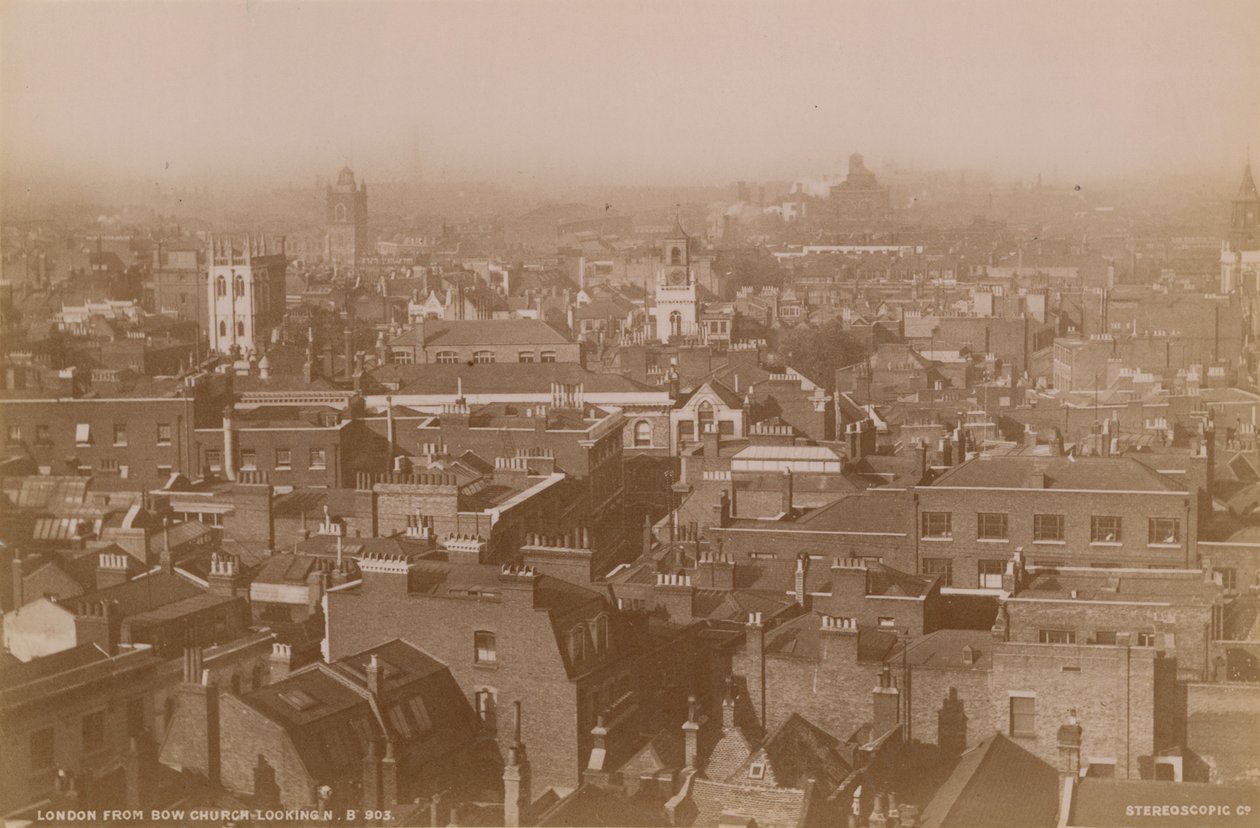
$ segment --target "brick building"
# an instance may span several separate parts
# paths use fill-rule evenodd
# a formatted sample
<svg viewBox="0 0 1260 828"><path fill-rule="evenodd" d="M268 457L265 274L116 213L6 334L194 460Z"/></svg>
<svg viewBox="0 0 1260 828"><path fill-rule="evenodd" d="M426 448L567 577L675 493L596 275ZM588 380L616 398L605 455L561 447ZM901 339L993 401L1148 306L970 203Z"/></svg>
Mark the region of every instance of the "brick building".
<svg viewBox="0 0 1260 828"><path fill-rule="evenodd" d="M161 760L201 780L266 805L289 808L314 807L392 809L456 784L473 791L477 782L471 760L479 735L479 722L447 668L411 644L394 640L326 664L320 662L274 678L271 682L241 693L202 680L199 653L190 651L174 717L161 749Z"/></svg>
<svg viewBox="0 0 1260 828"><path fill-rule="evenodd" d="M442 364L465 365L507 363L581 363L581 344L567 339L543 321L530 319L474 320L447 321L421 319L412 323L410 327L389 341L389 362L396 364Z"/></svg>
<svg viewBox="0 0 1260 828"><path fill-rule="evenodd" d="M362 581L331 590L326 594L329 658L338 659L395 636L406 639L446 665L489 735L495 737L506 755L513 733L498 712L519 699L530 711L522 731L534 762L533 785L572 787L585 765L597 716L603 712L611 722L623 719L636 703L636 633L624 618L609 607L600 593L525 569L423 561L361 560Z"/></svg>
<svg viewBox="0 0 1260 828"><path fill-rule="evenodd" d="M1197 494L1184 484L1127 457L1074 458L1021 456L987 457L983 455L959 464L927 485L914 488L914 511L918 572L945 574L951 586L1000 589L1007 560L1014 549L1023 549L1032 564L1147 568L1196 566Z"/></svg>
<svg viewBox="0 0 1260 828"><path fill-rule="evenodd" d="M10 451L20 450L33 458L43 474L65 474L114 478L129 481L121 486L141 490L160 486L173 473L194 473L198 464L191 438L193 428L206 423L216 398L215 383L200 374L183 380L114 375L107 380L98 372L83 372L71 367L47 376L40 370L31 369L1 392L5 413L6 443Z"/></svg>

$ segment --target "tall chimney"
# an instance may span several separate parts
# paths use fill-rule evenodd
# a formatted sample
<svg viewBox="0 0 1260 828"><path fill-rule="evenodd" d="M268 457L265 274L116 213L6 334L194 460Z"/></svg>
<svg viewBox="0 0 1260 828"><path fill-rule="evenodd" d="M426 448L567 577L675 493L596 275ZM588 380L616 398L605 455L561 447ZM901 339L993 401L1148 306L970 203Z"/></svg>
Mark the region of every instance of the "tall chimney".
<svg viewBox="0 0 1260 828"><path fill-rule="evenodd" d="M515 828L522 824L522 814L532 803L530 764L526 754L526 749L522 739L521 718L521 701L514 701L515 725L514 740L508 752L508 760L503 771L504 797L504 825L510 828Z"/></svg>
<svg viewBox="0 0 1260 828"><path fill-rule="evenodd" d="M695 696L691 695L688 700L688 720L681 726L684 732L685 748L685 768L694 770L698 769L698 736L699 726L698 706Z"/></svg>
<svg viewBox="0 0 1260 828"><path fill-rule="evenodd" d="M230 403L223 410L223 467L226 480L235 481L237 477L236 458L236 441L234 427L234 410Z"/></svg>

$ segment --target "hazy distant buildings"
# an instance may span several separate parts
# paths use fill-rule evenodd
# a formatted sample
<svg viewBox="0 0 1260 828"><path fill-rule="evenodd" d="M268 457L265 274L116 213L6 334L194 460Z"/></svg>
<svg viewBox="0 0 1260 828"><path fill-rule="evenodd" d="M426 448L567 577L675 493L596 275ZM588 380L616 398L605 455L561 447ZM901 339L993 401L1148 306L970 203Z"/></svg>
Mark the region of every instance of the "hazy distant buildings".
<svg viewBox="0 0 1260 828"><path fill-rule="evenodd" d="M873 172L865 167L863 156L859 152L849 156L849 169L846 179L830 188L830 198L837 230L845 234L873 235L891 230L892 212L889 189L879 184Z"/></svg>
<svg viewBox="0 0 1260 828"><path fill-rule="evenodd" d="M327 260L336 266L354 268L362 256L370 254L367 227L367 194L365 182L356 183L353 171L347 165L339 173L336 184L327 186Z"/></svg>

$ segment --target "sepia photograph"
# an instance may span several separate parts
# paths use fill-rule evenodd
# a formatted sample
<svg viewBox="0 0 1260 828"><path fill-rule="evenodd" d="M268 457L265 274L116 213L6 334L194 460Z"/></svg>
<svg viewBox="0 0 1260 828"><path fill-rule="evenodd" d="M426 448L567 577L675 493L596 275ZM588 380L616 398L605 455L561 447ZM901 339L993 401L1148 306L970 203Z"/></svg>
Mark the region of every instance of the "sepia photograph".
<svg viewBox="0 0 1260 828"><path fill-rule="evenodd" d="M1260 0L0 0L0 828L442 828L449 826L632 828L1260 828L1260 167Z"/></svg>

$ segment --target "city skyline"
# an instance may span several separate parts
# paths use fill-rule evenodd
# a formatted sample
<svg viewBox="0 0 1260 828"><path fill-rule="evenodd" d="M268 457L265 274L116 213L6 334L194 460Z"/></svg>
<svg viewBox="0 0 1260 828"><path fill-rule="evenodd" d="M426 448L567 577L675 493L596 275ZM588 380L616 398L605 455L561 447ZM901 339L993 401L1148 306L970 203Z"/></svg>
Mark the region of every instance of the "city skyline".
<svg viewBox="0 0 1260 828"><path fill-rule="evenodd" d="M376 180L406 178L419 166L428 179L623 185L708 184L844 172L844 156L862 150L873 163L989 170L1000 176L1120 176L1183 171L1218 175L1237 168L1260 125L1260 60L1245 36L1260 20L1253 3L1125 3L1056 5L1053 10L979 2L952 5L946 14L922 4L683 4L367 4L199 3L14 4L6 4L3 20L3 171L7 180L115 176L186 186L237 178L261 184L303 181L344 158Z"/></svg>

